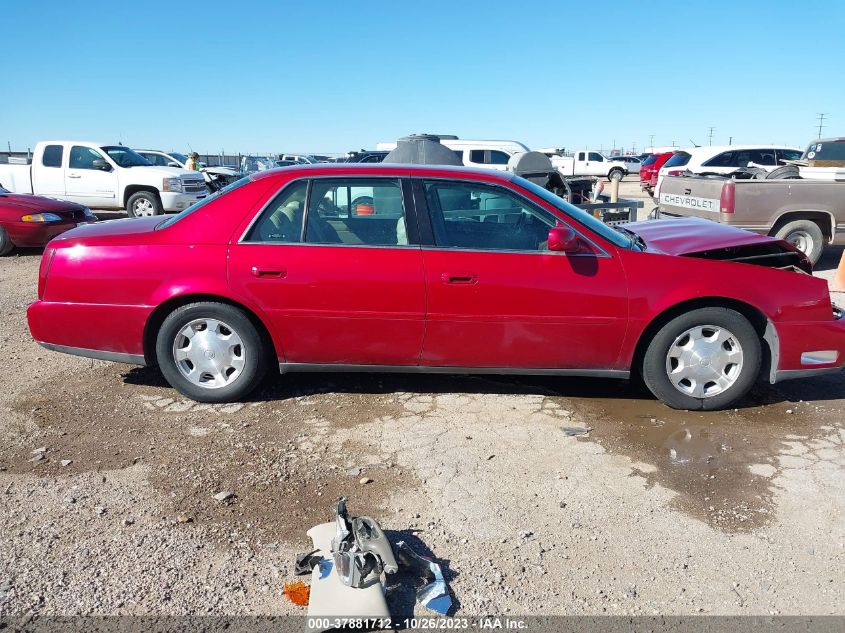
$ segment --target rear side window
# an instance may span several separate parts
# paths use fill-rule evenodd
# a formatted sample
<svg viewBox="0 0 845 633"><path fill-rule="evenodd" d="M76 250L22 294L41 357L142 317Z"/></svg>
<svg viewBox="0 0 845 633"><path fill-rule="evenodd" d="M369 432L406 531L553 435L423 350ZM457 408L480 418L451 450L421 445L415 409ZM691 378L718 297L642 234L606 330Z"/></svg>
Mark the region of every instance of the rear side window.
<svg viewBox="0 0 845 633"><path fill-rule="evenodd" d="M657 159L656 155L652 155L648 157L643 161L642 166L645 166L653 164L656 160Z"/></svg>
<svg viewBox="0 0 845 633"><path fill-rule="evenodd" d="M687 165L691 157L690 153L684 152L676 152L672 157L668 159L664 165L664 167L678 167Z"/></svg>
<svg viewBox="0 0 845 633"><path fill-rule="evenodd" d="M508 163L510 156L504 152L496 150L470 150L470 162L478 164L486 164L505 165Z"/></svg>
<svg viewBox="0 0 845 633"><path fill-rule="evenodd" d="M246 241L251 242L278 243L296 243L302 241L302 228L306 198L308 186L308 181L303 180L294 183L284 188L263 211L261 216L249 232Z"/></svg>
<svg viewBox="0 0 845 633"><path fill-rule="evenodd" d="M61 145L47 145L44 150L42 158L42 162L43 166L57 168L62 166L63 148Z"/></svg>
<svg viewBox="0 0 845 633"><path fill-rule="evenodd" d="M785 160L793 161L796 160L800 160L802 156L802 152L798 150L785 150L777 149L777 158L779 162Z"/></svg>
<svg viewBox="0 0 845 633"><path fill-rule="evenodd" d="M310 193L306 223L305 242L315 244L337 244L367 246L405 246L409 245L400 180L387 178L347 178L343 179L314 179Z"/></svg>

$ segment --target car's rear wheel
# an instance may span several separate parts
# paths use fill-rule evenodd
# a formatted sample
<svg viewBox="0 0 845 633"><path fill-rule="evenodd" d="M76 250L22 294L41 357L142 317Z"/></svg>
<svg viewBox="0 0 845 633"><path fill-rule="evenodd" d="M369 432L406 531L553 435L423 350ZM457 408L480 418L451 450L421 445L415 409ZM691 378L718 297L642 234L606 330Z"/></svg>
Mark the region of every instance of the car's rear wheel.
<svg viewBox="0 0 845 633"><path fill-rule="evenodd" d="M652 393L672 408L692 410L712 410L728 407L745 394L758 378L762 360L762 348L760 338L752 325L742 314L730 309L719 307L709 307L695 310L672 319L659 330L649 344L643 360L643 379Z"/></svg>
<svg viewBox="0 0 845 633"><path fill-rule="evenodd" d="M134 218L141 217L146 217L163 214L163 208L161 202L155 193L145 191L141 191L131 195L127 202L127 212L129 216Z"/></svg>
<svg viewBox="0 0 845 633"><path fill-rule="evenodd" d="M167 316L159 330L156 342L156 357L163 375L174 388L191 399L202 402L215 403L236 401L246 396L259 385L267 369L267 350L259 332L243 311L225 303L201 302L180 307Z"/></svg>
<svg viewBox="0 0 845 633"><path fill-rule="evenodd" d="M811 262L815 265L821 256L824 246L824 235L819 225L811 220L796 220L785 224L776 231L775 235L778 239L782 239L792 244L799 250L805 254Z"/></svg>
<svg viewBox="0 0 845 633"><path fill-rule="evenodd" d="M2 226L0 226L0 256L5 256L13 250L14 246L8 234Z"/></svg>

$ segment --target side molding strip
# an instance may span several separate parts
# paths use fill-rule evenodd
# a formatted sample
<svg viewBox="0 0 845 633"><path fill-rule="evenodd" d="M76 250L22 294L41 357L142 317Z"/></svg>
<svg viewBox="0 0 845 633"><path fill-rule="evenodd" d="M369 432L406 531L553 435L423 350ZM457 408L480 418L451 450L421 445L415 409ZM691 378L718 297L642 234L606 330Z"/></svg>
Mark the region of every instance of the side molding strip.
<svg viewBox="0 0 845 633"><path fill-rule="evenodd" d="M597 369L520 368L498 367L466 367L444 366L404 365L375 365L280 363L279 370L281 374L289 373L320 372L377 373L406 373L469 374L524 375L551 375L626 379L630 377L630 371Z"/></svg>
<svg viewBox="0 0 845 633"><path fill-rule="evenodd" d="M146 362L144 356L140 355L89 349L47 343L38 341L39 345L49 350L99 360L115 362L134 365L146 366Z"/></svg>

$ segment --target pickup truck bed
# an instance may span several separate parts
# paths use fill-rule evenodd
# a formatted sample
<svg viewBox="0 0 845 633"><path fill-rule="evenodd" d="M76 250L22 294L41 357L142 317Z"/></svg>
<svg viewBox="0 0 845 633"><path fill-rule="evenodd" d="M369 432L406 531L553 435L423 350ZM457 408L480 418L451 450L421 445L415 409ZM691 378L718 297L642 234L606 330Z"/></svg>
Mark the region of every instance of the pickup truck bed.
<svg viewBox="0 0 845 633"><path fill-rule="evenodd" d="M664 177L657 196L658 208L653 216L661 218L682 217L699 217L789 241L805 253L814 264L818 260L825 244L845 244L845 183L802 179L746 180L714 176L680 175Z"/></svg>

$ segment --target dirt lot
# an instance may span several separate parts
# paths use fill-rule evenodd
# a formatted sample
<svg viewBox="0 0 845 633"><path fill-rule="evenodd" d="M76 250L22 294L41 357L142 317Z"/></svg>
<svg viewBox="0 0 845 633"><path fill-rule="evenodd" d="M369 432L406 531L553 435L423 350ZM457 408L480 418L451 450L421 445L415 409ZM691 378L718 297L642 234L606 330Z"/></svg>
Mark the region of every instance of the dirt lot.
<svg viewBox="0 0 845 633"><path fill-rule="evenodd" d="M394 538L401 536L446 562L459 614L845 614L845 381L841 375L756 388L738 410L703 414L672 411L622 382L523 378L306 375L274 378L248 403L225 406L198 405L185 400L164 384L157 372L60 355L39 348L28 336L24 308L35 298L38 251L0 260L0 345L8 362L0 377L0 614L188 614L277 614L302 612L281 596L283 582L292 579L293 555L310 547L304 531L331 518L333 500L346 494L353 513L375 515ZM587 436L568 437L561 427L590 427ZM411 610L408 600L392 597L394 613ZM840 252L827 255L820 268L830 272ZM223 489L236 493L227 503L213 499Z"/></svg>

